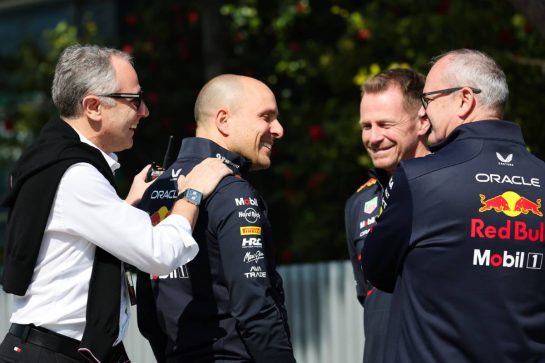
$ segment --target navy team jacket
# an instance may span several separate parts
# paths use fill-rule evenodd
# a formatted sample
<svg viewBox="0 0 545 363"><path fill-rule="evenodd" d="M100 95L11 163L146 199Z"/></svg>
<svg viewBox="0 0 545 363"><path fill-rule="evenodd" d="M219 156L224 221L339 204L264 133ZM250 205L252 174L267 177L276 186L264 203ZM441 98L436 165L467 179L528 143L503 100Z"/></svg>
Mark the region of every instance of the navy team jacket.
<svg viewBox="0 0 545 363"><path fill-rule="evenodd" d="M140 273L138 277L137 292L138 323L141 332L149 340L158 361L185 362L231 361L236 362L294 362L284 301L282 281L275 269L273 245L265 202L252 186L241 176L251 166L247 160L222 148L210 140L201 138L184 138L177 161L159 177L146 192L139 207L149 213L154 225L167 216L178 193L176 180L179 175L185 175L198 163L208 157L217 157L225 160L237 173L224 178L213 193L201 206L196 226L193 234L199 246L199 252L194 260L165 276L152 276Z"/></svg>
<svg viewBox="0 0 545 363"><path fill-rule="evenodd" d="M358 189L347 201L345 207L345 222L348 250L354 273L357 297L364 309L364 333L365 337L363 362L382 362L384 353L391 299L392 294L384 292L370 285L365 277L361 267L361 256L360 252L370 231L376 223L376 219L380 214L384 188L390 178L384 170L376 169L369 172L371 178Z"/></svg>
<svg viewBox="0 0 545 363"><path fill-rule="evenodd" d="M545 362L545 275L543 259L545 237L542 205L545 195L542 185L545 181L545 164L527 151L520 129L515 123L494 120L474 122L457 127L448 138L432 149L435 154L402 162L385 190L384 209L362 250L362 266L367 277L374 286L394 292L389 327L385 362Z"/></svg>

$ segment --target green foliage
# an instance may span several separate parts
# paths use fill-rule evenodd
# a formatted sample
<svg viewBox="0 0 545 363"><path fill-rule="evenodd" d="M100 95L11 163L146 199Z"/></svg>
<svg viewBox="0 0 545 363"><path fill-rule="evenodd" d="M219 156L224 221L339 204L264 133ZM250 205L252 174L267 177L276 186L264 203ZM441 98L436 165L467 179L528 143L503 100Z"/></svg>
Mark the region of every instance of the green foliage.
<svg viewBox="0 0 545 363"><path fill-rule="evenodd" d="M457 0L281 0L181 1L169 0L150 2L121 0L121 33L118 41L109 43L133 54L152 115L139 126L134 149L120 155L126 181L147 162L162 159L167 135L192 136L194 129L192 111L197 92L207 79L208 66L216 59L202 52L207 33L219 27L221 36L213 48L219 51L222 71L250 75L265 81L276 94L285 135L274 147L273 165L270 170L251 174L250 179L264 195L269 204L274 233L282 263L346 258L343 216L344 201L366 178L366 170L372 164L362 148L359 125L359 88L365 80L384 69L397 66L412 67L426 74L431 57L451 49L466 47L480 49L492 55L502 66L508 77L512 96L505 117L522 124L530 150L544 158L545 128L540 118L541 106L538 97L544 92L545 48L542 36L506 1L484 0L476 2ZM9 99L13 94L0 94L0 119L11 120L11 132L1 131L0 161L16 157L22 145L26 144L38 127L52 112L47 100L53 64L60 50L78 38L75 27L60 23L48 36L49 47L45 55L27 42L22 48L17 61L8 64L16 70L8 83L17 93L17 100ZM95 33L90 22L84 33L88 38ZM216 16L211 24L204 20L211 16Z"/></svg>
<svg viewBox="0 0 545 363"><path fill-rule="evenodd" d="M519 100L519 96L543 84L542 68L531 65L526 58L516 58L531 53L537 59L543 57L544 46L542 37L535 33L521 15L515 14L509 3L492 1L475 2L398 0L394 1L282 1L275 4L256 0L232 2L224 6L238 61L273 88L277 96L283 124L286 132L284 139L278 142L272 170L252 176L271 204L274 230L282 251L283 261L303 261L346 257L342 208L345 200L366 179L365 171L371 164L361 145L360 131L358 126L359 88L364 81L384 69L400 66L412 67L426 74L431 57L447 50L464 47L477 48L489 53L497 59L508 74L513 97L506 117L524 124L526 131L536 127L542 133L541 121L537 118L539 105L529 94ZM527 131L527 139L533 151L539 154L542 137ZM524 86L528 82L534 85L528 89Z"/></svg>
<svg viewBox="0 0 545 363"><path fill-rule="evenodd" d="M0 166L9 165L20 156L25 147L29 145L43 124L49 119L55 116L56 112L50 100L50 90L55 64L61 51L69 45L78 42L90 42L95 41L96 29L91 21L84 23L84 32L79 38L76 26L61 22L53 29L43 31L47 46L45 50L40 49L36 43L31 40L25 40L16 54L10 57L6 56L0 59L0 67L5 71L5 77L2 81L5 91L0 93L0 122L0 151Z"/></svg>

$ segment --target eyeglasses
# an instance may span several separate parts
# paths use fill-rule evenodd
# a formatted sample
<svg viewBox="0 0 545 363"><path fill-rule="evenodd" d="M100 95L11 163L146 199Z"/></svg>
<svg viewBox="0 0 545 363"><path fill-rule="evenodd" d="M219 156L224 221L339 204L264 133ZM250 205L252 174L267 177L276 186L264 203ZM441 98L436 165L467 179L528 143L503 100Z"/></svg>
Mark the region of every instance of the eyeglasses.
<svg viewBox="0 0 545 363"><path fill-rule="evenodd" d="M133 105L135 106L137 111L140 109L141 104L143 100L143 90L139 90L141 91L137 93L114 93L97 95L97 96L114 98L119 99L126 99L130 100Z"/></svg>
<svg viewBox="0 0 545 363"><path fill-rule="evenodd" d="M423 93L421 93L420 98L424 109L427 109L429 103L437 98L430 99L428 96L435 94L447 95L462 89L466 87L453 87L455 88L450 88L434 91ZM477 94L481 92L481 90L476 88L471 87L467 87L471 89L475 94Z"/></svg>

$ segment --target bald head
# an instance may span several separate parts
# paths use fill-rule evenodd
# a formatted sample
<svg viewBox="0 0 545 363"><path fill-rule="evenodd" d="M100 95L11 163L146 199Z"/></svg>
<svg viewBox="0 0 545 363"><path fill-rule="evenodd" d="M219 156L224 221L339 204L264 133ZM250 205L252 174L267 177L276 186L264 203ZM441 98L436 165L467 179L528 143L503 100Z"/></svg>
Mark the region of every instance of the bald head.
<svg viewBox="0 0 545 363"><path fill-rule="evenodd" d="M196 137L209 139L225 149L242 156L251 162L254 169L261 169L268 168L270 164L270 153L275 140L283 137L283 129L278 119L278 111L275 97L269 86L258 80L250 77L228 74L215 77L204 86L198 95L195 106L195 119L197 123Z"/></svg>
<svg viewBox="0 0 545 363"><path fill-rule="evenodd" d="M214 118L217 110L223 108L227 108L231 110L236 110L240 102L244 101L246 92L250 83L263 83L255 79L249 77L231 74L223 74L212 79L206 83L199 93L195 104L194 115L198 127L206 127L209 122Z"/></svg>

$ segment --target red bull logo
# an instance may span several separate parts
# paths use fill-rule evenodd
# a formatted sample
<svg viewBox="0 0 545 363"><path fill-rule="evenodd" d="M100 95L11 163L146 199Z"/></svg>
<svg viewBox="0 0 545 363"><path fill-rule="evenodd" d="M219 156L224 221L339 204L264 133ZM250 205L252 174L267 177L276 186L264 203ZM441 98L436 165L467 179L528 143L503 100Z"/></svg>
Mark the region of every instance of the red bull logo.
<svg viewBox="0 0 545 363"><path fill-rule="evenodd" d="M538 242L543 243L545 240L545 227L543 222L540 222L538 226L533 227L522 221L518 221L506 220L504 225L487 224L483 219L473 218L471 222L470 236L473 238L490 239L498 239L523 241Z"/></svg>
<svg viewBox="0 0 545 363"><path fill-rule="evenodd" d="M543 216L542 212L539 210L541 207L541 199L538 198L535 203L527 199L527 198L522 197L516 202L514 210L516 212L520 212L524 214L528 214L530 212L539 216Z"/></svg>
<svg viewBox="0 0 545 363"><path fill-rule="evenodd" d="M483 206L479 208L479 212L494 211L499 213L503 213L510 217L515 217L521 214L525 214L532 213L542 218L543 214L540 210L541 206L541 199L539 198L534 202L512 191L507 191L502 194L487 199L484 194L480 194L480 201Z"/></svg>

